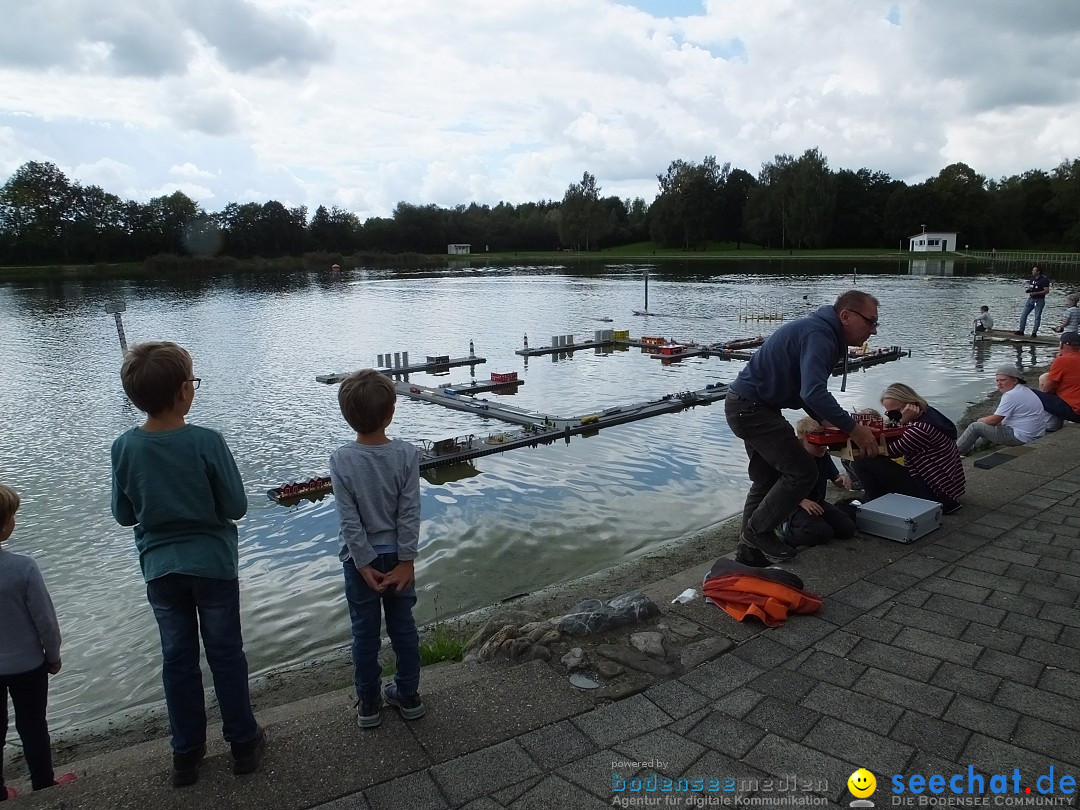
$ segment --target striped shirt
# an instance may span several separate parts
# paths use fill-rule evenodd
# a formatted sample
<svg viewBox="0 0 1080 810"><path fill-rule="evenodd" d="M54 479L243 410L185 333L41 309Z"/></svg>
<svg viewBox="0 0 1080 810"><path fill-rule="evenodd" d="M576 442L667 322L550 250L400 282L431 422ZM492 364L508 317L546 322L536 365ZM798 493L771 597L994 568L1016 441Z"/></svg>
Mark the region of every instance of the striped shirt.
<svg viewBox="0 0 1080 810"><path fill-rule="evenodd" d="M959 500L965 491L965 477L961 459L955 440L948 437L945 433L922 419L917 419L907 424L904 433L899 437L887 441L888 454L892 457L903 456L908 469L919 478L937 495Z"/></svg>

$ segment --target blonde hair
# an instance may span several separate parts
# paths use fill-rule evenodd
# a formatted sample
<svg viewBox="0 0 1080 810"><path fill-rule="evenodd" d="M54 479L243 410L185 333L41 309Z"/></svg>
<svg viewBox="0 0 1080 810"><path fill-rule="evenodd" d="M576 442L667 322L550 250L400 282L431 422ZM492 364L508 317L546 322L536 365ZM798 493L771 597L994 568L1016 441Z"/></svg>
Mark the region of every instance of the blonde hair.
<svg viewBox="0 0 1080 810"><path fill-rule="evenodd" d="M925 411L930 407L927 401L908 385L901 383L893 383L884 390L881 395L881 399L889 398L894 399L904 404L917 404Z"/></svg>
<svg viewBox="0 0 1080 810"><path fill-rule="evenodd" d="M6 485L0 484L0 527L5 526L10 518L15 514L19 507L21 502L18 493L12 488Z"/></svg>
<svg viewBox="0 0 1080 810"><path fill-rule="evenodd" d="M171 407L181 387L191 376L193 366L191 355L183 348L174 342L144 342L131 347L125 355L121 371L121 377L125 393L135 406L151 416L162 413Z"/></svg>
<svg viewBox="0 0 1080 810"><path fill-rule="evenodd" d="M822 430L822 425L811 417L807 416L799 419L795 426L795 430L796 434L800 439L804 438L807 434L817 432Z"/></svg>

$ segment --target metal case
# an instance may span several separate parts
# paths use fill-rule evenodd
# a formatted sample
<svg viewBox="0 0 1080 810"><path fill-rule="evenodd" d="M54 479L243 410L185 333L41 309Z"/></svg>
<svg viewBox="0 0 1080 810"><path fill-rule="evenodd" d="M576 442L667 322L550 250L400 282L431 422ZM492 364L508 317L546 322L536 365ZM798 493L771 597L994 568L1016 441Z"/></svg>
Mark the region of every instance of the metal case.
<svg viewBox="0 0 1080 810"><path fill-rule="evenodd" d="M889 494L857 506L856 526L860 531L903 543L911 543L940 527L942 522L942 505L938 502L897 494Z"/></svg>

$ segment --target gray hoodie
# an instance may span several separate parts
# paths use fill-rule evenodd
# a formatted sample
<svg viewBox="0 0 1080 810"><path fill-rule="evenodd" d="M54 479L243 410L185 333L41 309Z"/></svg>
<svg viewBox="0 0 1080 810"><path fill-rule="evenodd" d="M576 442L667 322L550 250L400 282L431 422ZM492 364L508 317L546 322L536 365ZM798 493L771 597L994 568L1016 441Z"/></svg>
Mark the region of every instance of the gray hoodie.
<svg viewBox="0 0 1080 810"><path fill-rule="evenodd" d="M0 623L0 675L20 674L34 670L44 663L54 663L60 660L61 637L55 610L38 567L32 558L12 553L0 547Z"/></svg>

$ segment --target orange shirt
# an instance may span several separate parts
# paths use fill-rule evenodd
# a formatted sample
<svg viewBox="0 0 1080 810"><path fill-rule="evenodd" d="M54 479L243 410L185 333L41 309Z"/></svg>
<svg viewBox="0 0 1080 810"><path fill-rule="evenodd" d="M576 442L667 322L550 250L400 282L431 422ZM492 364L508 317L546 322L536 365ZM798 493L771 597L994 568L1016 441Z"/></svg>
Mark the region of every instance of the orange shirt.
<svg viewBox="0 0 1080 810"><path fill-rule="evenodd" d="M1075 411L1080 414L1080 352L1062 352L1052 363L1048 375L1048 379L1057 383L1055 393Z"/></svg>

